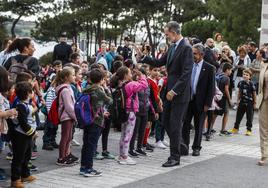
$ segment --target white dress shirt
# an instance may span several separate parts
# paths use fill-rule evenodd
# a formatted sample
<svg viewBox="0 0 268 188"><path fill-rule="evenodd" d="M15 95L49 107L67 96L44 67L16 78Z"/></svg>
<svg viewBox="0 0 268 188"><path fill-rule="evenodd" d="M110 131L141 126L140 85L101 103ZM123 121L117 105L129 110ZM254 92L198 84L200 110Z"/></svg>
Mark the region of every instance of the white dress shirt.
<svg viewBox="0 0 268 188"><path fill-rule="evenodd" d="M192 86L193 88L192 89L194 93L192 94L196 94L196 88L199 78L200 74L203 64L203 60L202 60L198 63L194 63L193 70L196 65L197 67L197 68L194 80L194 85ZM192 72L193 74L193 71Z"/></svg>

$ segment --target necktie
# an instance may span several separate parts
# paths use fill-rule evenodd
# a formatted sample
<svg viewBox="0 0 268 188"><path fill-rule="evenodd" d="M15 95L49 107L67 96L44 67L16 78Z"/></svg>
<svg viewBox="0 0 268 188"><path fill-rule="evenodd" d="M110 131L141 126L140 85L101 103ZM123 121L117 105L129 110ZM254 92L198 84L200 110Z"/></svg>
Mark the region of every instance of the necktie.
<svg viewBox="0 0 268 188"><path fill-rule="evenodd" d="M169 56L168 63L172 63L171 62L173 58L174 52L175 54L176 44L172 44L171 47L170 53Z"/></svg>
<svg viewBox="0 0 268 188"><path fill-rule="evenodd" d="M192 97L195 93L195 88L196 90L195 85L195 79L197 70L198 64L194 63L193 69L192 72L191 79L192 93Z"/></svg>

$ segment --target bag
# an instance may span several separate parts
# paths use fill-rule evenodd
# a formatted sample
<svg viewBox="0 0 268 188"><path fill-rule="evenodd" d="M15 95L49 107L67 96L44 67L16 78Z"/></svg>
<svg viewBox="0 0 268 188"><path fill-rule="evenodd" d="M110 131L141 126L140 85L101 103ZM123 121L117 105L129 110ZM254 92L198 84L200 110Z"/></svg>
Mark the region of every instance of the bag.
<svg viewBox="0 0 268 188"><path fill-rule="evenodd" d="M82 94L77 100L74 107L75 111L76 119L77 117L78 126L81 130L82 129L86 126L89 126L93 121L94 120L93 115L91 104L90 95L88 94Z"/></svg>
<svg viewBox="0 0 268 188"><path fill-rule="evenodd" d="M24 71L28 70L28 66L27 66L32 57L27 57L23 62L19 62L13 57L11 57L11 65L8 71L10 74L10 79L13 81L15 81L18 74L22 72L26 72Z"/></svg>
<svg viewBox="0 0 268 188"><path fill-rule="evenodd" d="M125 85L128 83L124 83L121 87L117 87L113 93L112 92L113 102L113 107L112 118L116 123L121 124L127 122L129 117L129 112L127 112L126 103L126 94ZM136 93L132 95L131 103L132 106L132 110L134 108L133 104L134 102L135 96L136 98Z"/></svg>
<svg viewBox="0 0 268 188"><path fill-rule="evenodd" d="M58 126L60 123L60 118L64 110L64 105L63 107L59 115L59 112L58 114L59 104L59 100L60 94L63 89L68 88L66 87L62 87L59 91L56 98L53 101L50 109L48 113L48 117L47 117L50 122L55 126Z"/></svg>
<svg viewBox="0 0 268 188"><path fill-rule="evenodd" d="M42 105L40 109L43 114L47 116L48 114L47 108L46 105ZM47 99L47 93L45 93L44 98L45 102Z"/></svg>

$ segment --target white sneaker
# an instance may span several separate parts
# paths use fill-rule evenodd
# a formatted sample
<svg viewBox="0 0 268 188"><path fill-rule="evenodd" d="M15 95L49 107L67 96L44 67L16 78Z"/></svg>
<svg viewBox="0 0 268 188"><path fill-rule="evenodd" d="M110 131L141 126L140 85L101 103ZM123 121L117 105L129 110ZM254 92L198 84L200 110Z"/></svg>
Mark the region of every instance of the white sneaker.
<svg viewBox="0 0 268 188"><path fill-rule="evenodd" d="M171 146L170 145L166 140L163 140L162 143L167 147Z"/></svg>
<svg viewBox="0 0 268 188"><path fill-rule="evenodd" d="M122 165L135 165L138 163L132 159L132 158L128 156L126 159L125 159L121 157L118 159L118 163Z"/></svg>
<svg viewBox="0 0 268 188"><path fill-rule="evenodd" d="M159 141L155 144L156 148L164 149L168 148L161 142L163 141Z"/></svg>
<svg viewBox="0 0 268 188"><path fill-rule="evenodd" d="M80 143L74 139L72 139L71 144L73 146L80 146Z"/></svg>

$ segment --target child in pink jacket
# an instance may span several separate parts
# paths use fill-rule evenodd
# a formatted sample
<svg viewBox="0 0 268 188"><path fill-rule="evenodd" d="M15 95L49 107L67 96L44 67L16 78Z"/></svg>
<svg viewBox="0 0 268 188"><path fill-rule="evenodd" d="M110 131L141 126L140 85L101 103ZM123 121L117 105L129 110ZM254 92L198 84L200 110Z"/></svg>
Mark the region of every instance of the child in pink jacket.
<svg viewBox="0 0 268 188"><path fill-rule="evenodd" d="M75 72L73 68L69 67L65 67L62 71L57 73L56 80L55 80L57 85L56 89L56 93L59 99L59 106L58 113L61 124L61 138L59 148L59 157L57 161L57 165L64 166L70 166L75 164L78 162L78 158L71 154L70 145L71 147L72 133L74 123L76 120L74 109L75 100L74 96L73 91L70 84L75 82Z"/></svg>
<svg viewBox="0 0 268 188"><path fill-rule="evenodd" d="M119 164L126 165L135 165L137 161L135 161L128 156L129 147L130 141L132 137L135 126L136 121L136 117L135 113L138 112L139 108L139 102L137 93L142 90L147 89L148 85L146 78L142 73L136 70L134 70L135 75L137 79L137 81L132 81L132 74L130 69L126 67L123 67L119 68L114 76L113 80L117 80L115 81L120 84L126 83L125 87L126 95L126 108L128 113L129 111L128 121L122 124L121 129L121 136L119 144L120 150L120 155L118 159Z"/></svg>

